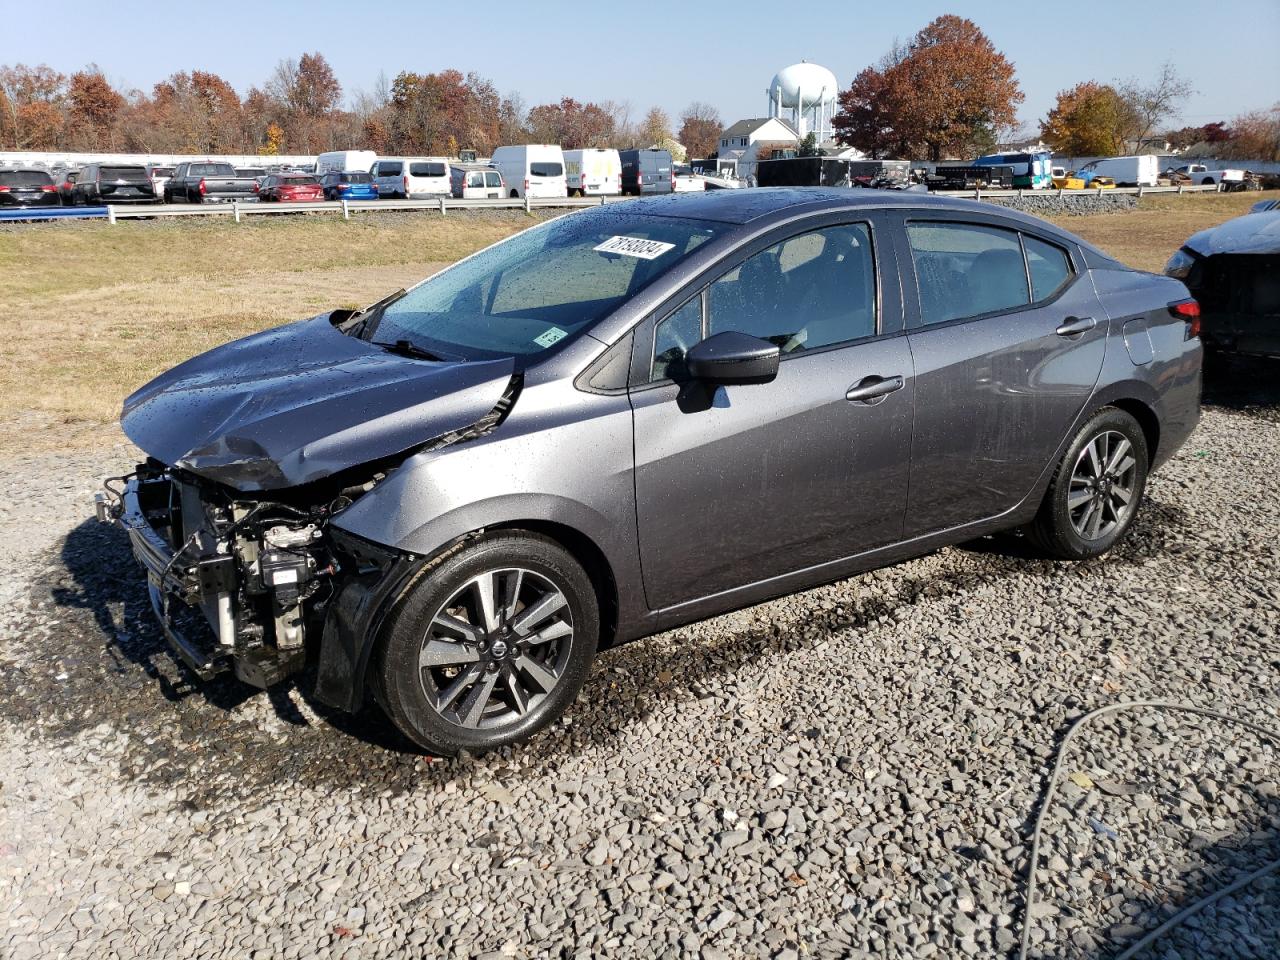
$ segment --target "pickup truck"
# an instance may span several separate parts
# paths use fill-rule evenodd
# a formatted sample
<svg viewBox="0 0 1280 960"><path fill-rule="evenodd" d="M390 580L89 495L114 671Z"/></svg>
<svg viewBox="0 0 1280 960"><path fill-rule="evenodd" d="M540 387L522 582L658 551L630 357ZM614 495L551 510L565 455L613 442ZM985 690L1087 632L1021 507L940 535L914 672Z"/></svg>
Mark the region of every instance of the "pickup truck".
<svg viewBox="0 0 1280 960"><path fill-rule="evenodd" d="M1219 185L1225 190L1238 189L1245 183L1245 171L1238 169L1211 169L1202 164L1186 164L1169 171L1169 178L1175 184L1181 182L1196 185Z"/></svg>
<svg viewBox="0 0 1280 960"><path fill-rule="evenodd" d="M256 179L252 177L238 177L232 163L204 161L179 163L164 186L163 197L166 203L182 202L189 203L217 202L238 200L251 202L258 200Z"/></svg>

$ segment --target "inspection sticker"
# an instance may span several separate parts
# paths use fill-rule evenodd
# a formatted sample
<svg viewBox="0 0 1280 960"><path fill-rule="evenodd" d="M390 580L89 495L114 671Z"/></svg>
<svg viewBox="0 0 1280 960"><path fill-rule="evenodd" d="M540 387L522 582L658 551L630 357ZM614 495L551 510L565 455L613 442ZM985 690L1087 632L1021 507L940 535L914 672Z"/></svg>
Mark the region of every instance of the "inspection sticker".
<svg viewBox="0 0 1280 960"><path fill-rule="evenodd" d="M550 346L567 336L566 331L554 326L553 326L534 339L534 342L545 348Z"/></svg>
<svg viewBox="0 0 1280 960"><path fill-rule="evenodd" d="M623 236L614 236L592 249L599 252L618 254L649 260L655 259L674 248L675 244L652 240Z"/></svg>

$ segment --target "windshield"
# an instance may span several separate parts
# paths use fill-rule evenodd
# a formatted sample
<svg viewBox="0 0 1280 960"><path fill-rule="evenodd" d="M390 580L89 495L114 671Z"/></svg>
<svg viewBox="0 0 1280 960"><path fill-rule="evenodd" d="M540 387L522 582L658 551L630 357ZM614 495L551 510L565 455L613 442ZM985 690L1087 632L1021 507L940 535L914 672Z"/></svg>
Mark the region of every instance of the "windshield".
<svg viewBox="0 0 1280 960"><path fill-rule="evenodd" d="M607 208L569 215L531 229L491 247L424 282L390 305L365 335L381 344L406 340L418 348L447 359L476 360L508 356L536 355L584 331L682 260L688 254L728 228L720 223L620 213Z"/></svg>

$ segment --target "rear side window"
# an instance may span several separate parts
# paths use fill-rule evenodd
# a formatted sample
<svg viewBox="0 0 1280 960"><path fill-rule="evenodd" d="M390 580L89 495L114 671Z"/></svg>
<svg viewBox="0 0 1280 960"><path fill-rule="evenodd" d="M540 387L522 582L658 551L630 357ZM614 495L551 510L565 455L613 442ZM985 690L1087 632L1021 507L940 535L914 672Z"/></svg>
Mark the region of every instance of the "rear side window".
<svg viewBox="0 0 1280 960"><path fill-rule="evenodd" d="M416 162L410 164L410 175L418 177L442 177L446 175L447 169L445 163L435 162Z"/></svg>
<svg viewBox="0 0 1280 960"><path fill-rule="evenodd" d="M1017 308L1030 302L1027 274L1018 234L1014 231L974 224L918 222L907 224L907 231L916 270L923 324L934 324Z"/></svg>
<svg viewBox="0 0 1280 960"><path fill-rule="evenodd" d="M401 175L403 165L399 162L384 162L378 163L378 176L397 176Z"/></svg>
<svg viewBox="0 0 1280 960"><path fill-rule="evenodd" d="M562 164L554 162L531 162L529 165L529 171L531 176L540 177L558 177L563 175L564 171Z"/></svg>
<svg viewBox="0 0 1280 960"><path fill-rule="evenodd" d="M1036 302L1046 300L1056 295L1070 281L1072 274L1069 257L1064 250L1052 244L1024 234L1023 239L1032 291L1032 299Z"/></svg>
<svg viewBox="0 0 1280 960"><path fill-rule="evenodd" d="M40 171L14 170L0 171L0 184L9 186L30 187L53 184L53 180L47 173Z"/></svg>

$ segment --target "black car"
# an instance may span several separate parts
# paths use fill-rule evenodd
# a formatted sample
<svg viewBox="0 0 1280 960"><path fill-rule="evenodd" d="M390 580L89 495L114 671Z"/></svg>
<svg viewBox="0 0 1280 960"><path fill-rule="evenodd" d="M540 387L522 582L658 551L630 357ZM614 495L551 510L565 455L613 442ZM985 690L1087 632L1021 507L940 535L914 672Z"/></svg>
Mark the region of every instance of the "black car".
<svg viewBox="0 0 1280 960"><path fill-rule="evenodd" d="M52 178L46 171L33 169L0 169L0 205L25 208L36 207L60 207L62 203L57 187Z"/></svg>
<svg viewBox="0 0 1280 960"><path fill-rule="evenodd" d="M94 206L125 203L155 203L160 201L155 193L152 179L146 167L141 164L109 164L96 162L87 164L81 171L73 190L73 203Z"/></svg>

